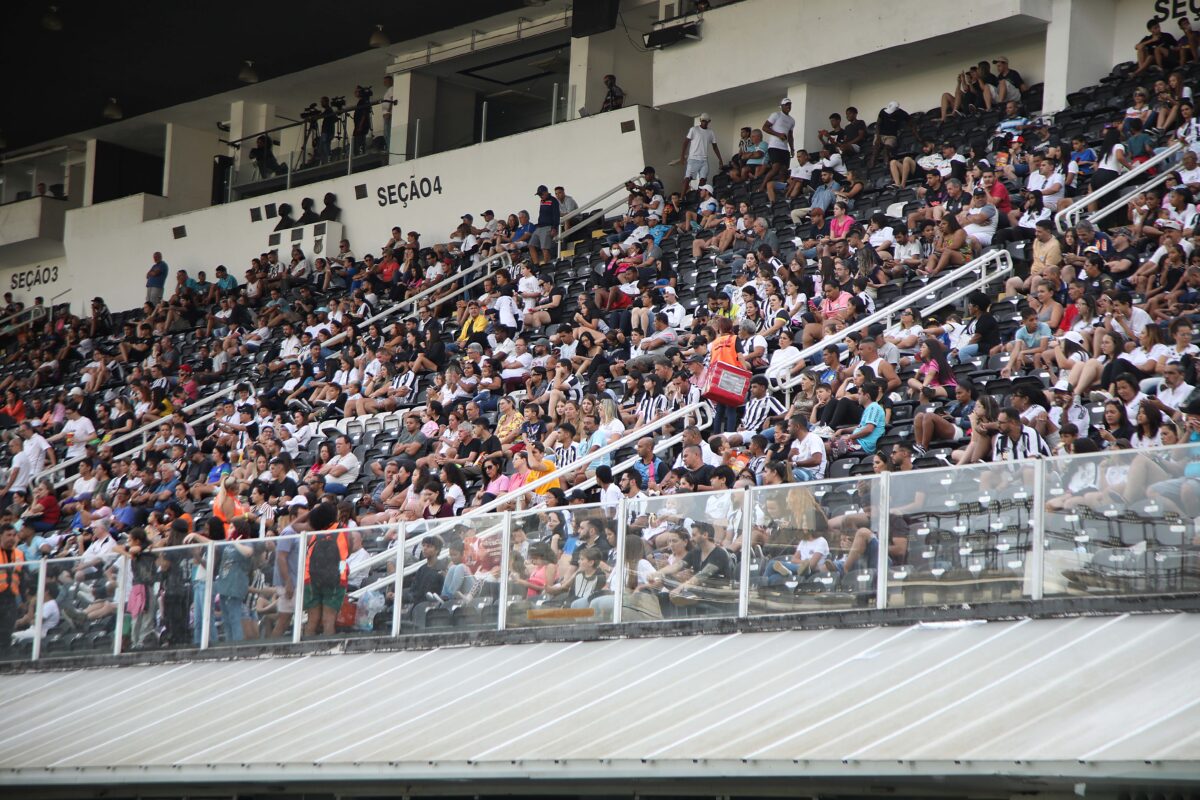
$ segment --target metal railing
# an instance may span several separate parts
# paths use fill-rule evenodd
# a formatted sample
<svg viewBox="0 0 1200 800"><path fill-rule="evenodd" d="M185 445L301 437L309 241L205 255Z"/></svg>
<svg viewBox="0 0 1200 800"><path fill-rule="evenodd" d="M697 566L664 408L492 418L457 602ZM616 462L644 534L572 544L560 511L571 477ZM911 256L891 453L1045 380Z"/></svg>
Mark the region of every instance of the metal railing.
<svg viewBox="0 0 1200 800"><path fill-rule="evenodd" d="M129 457L143 451L148 444L147 435L159 427L172 421L172 415L167 415L104 443L107 446L117 445L141 437L142 441L134 447L121 452L121 457ZM236 392L241 388L248 387L252 395L256 395L256 387L250 381L236 380L231 386L200 399L182 409L185 414L210 405ZM41 481L52 475L59 475L52 482L56 489L67 484L66 470L84 460L87 456L79 456L71 459L65 459L38 473L32 478L33 482ZM205 422L215 416L215 410L195 418L189 418L190 424Z"/></svg>
<svg viewBox="0 0 1200 800"><path fill-rule="evenodd" d="M41 318L51 316L56 301L73 290L69 287L53 296L47 304L30 306L14 312L0 319L0 335L5 335L25 325L33 322L35 317ZM29 319L24 321L8 323L24 315L28 315Z"/></svg>
<svg viewBox="0 0 1200 800"><path fill-rule="evenodd" d="M1126 172L1097 191L1081 196L1065 208L1058 211L1054 217L1057 228L1061 233L1078 224L1083 211L1093 204L1116 193L1128 184L1161 164L1168 162L1183 149L1183 145L1177 142L1151 158ZM1101 219L1105 215L1099 212L1089 215L1090 220ZM1105 213L1109 213L1124 204L1123 200L1119 205L1110 206Z"/></svg>
<svg viewBox="0 0 1200 800"><path fill-rule="evenodd" d="M880 323L890 327L893 318L898 317L903 310L911 306L913 297L937 293L961 280L969 272L978 271L980 275L970 286L984 285L1011 273L1013 266L1011 254L1006 250L993 250L980 256L964 265L947 272L926 284L919 291L907 295L842 329L827 335L820 341L801 350L796 363L804 363L821 353L826 346L842 341L852 333L864 331L873 324ZM773 391L790 390L799 384L801 378L799 374L784 381L776 379L772 386ZM953 301L948 296L943 300L936 301L929 309L935 310ZM998 265L994 271L988 273L988 267L993 264Z"/></svg>
<svg viewBox="0 0 1200 800"><path fill-rule="evenodd" d="M1200 458L1199 446L1186 444L1145 451L1085 454L847 477L732 490L740 495L720 508L730 547L740 552L725 588L699 589L700 615L740 618L801 612L829 615L857 609L955 605L965 607L980 601L1040 600L1048 597L1121 596L1200 593L1200 575L1190 560L1200 549L1196 522L1156 500L1131 497L1123 508L1091 508L1084 493L1069 490L1071 475L1092 463L1101 471L1147 459L1183 469ZM859 564L820 573L807 594L772 578L771 562L791 557L811 507L842 506L839 495L860 501L855 507L869 522L863 525L879 545L874 563L863 550ZM621 621L627 598L625 534L632 525L652 525L650 513L670 511L675 517L701 519L709 505L729 495L727 491L679 494L560 509L578 520L602 516L617 521L618 533L608 586L613 595L611 612L582 615L581 625ZM396 545L383 553L395 571L351 593L360 598L374 591L391 590L395 598L388 616L334 635L339 640L367 637L383 639L403 633L405 581L423 562L409 557L417 543L462 520L443 519L364 527L342 532L394 532ZM270 549L289 538L299 547L290 586L297 601L304 594L307 553L313 531L288 536L176 546L183 564L204 564L207 577L192 583L196 610L186 646L207 650L222 644L212 637L216 548L237 546ZM531 614L524 620L510 618L510 608L529 604L508 591L518 517L525 522L532 514L496 513L474 533L475 539L500 537L498 576L469 565L469 574L495 588L494 619L476 621L473 630L500 630L538 623ZM59 649L48 653L43 626L47 582L83 566L77 557L0 566L36 577L38 590L29 660L85 654L61 641L50 642ZM116 577L115 612L101 635L112 636L111 653L124 653L125 590L132 576L127 556L114 556L98 566ZM889 520L901 512L910 520L902 555L890 556ZM268 646L305 641L303 613L296 612L282 636L257 643ZM830 575L844 604L822 601L821 576ZM830 540L830 560L852 551L849 543ZM896 498L913 499L917 507L898 512ZM660 591L676 593L681 586L668 583ZM681 623L696 615L681 614Z"/></svg>
<svg viewBox="0 0 1200 800"><path fill-rule="evenodd" d="M589 213L586 211L615 194L624 192L628 183L639 185L644 182L643 176L637 175L620 183L560 218L559 232L556 237L560 256L564 239L576 231L589 225L597 219L601 219L610 211L625 203L628 199L623 196L600 210ZM578 222L568 226L568 220L587 214L585 218Z"/></svg>
<svg viewBox="0 0 1200 800"><path fill-rule="evenodd" d="M1001 262L1001 269L989 274L985 269L981 269L979 276L974 280L946 294L937 293L937 298L933 302L919 310L919 318L923 319L928 317L937 311L963 299L976 290L981 290L989 284L1012 272L1013 266L1011 256L1006 249L984 255L997 257L992 260ZM893 323L885 332L896 332L899 328L899 323ZM926 289L926 295L931 293ZM1003 256L998 255L1003 252Z"/></svg>
<svg viewBox="0 0 1200 800"><path fill-rule="evenodd" d="M461 271L454 272L442 280L423 289L416 294L402 300L368 318L359 325L359 329L366 329L370 325L396 315L407 306L411 306L415 309L420 301L434 294L441 289L463 280L468 275L496 263L511 270L512 262L510 254L506 251L501 251ZM438 298L439 302L452 298L477 285L497 270L491 269L486 273L473 281L462 286L444 297ZM326 341L327 345L338 343L348 335L344 331Z"/></svg>

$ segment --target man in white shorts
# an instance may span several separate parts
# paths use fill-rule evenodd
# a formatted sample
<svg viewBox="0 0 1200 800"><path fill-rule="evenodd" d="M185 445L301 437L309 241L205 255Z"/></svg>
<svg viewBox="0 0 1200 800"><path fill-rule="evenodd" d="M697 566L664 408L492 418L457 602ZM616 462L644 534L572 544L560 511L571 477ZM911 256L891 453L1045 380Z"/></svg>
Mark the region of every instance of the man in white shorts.
<svg viewBox="0 0 1200 800"><path fill-rule="evenodd" d="M709 126L711 119L710 114L702 113L699 117L699 122L689 130L684 142L680 159L686 161L686 165L682 190L684 196L688 193L692 179L702 182L708 178L709 172L708 151L710 147L715 151L719 166L723 161L717 142L715 133Z"/></svg>

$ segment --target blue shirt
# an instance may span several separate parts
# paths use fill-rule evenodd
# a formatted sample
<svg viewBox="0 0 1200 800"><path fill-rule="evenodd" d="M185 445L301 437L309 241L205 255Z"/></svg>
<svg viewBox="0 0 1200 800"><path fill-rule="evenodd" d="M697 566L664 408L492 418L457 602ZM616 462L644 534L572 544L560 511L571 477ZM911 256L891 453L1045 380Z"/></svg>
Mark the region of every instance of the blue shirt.
<svg viewBox="0 0 1200 800"><path fill-rule="evenodd" d="M1079 164L1079 174L1085 176L1089 176L1093 173L1097 159L1096 152L1091 148L1085 148L1084 150L1076 152L1072 152L1070 157L1071 161ZM1085 166L1082 162L1091 162Z"/></svg>
<svg viewBox="0 0 1200 800"><path fill-rule="evenodd" d="M883 408L878 402L873 402L864 409L859 425L859 430L870 424L874 425L872 432L858 440L864 452L870 454L875 452L878 441L884 433L885 423L885 413Z"/></svg>
<svg viewBox="0 0 1200 800"><path fill-rule="evenodd" d="M588 453L594 448L602 448L608 444L608 436L606 432L602 430L597 430L591 436L588 441L587 448ZM596 458L590 463L593 468L602 465L611 466L612 453Z"/></svg>
<svg viewBox="0 0 1200 800"><path fill-rule="evenodd" d="M531 223L526 223L526 224L518 226L514 232L513 241L523 241L527 242L530 238L535 230L535 226Z"/></svg>
<svg viewBox="0 0 1200 800"><path fill-rule="evenodd" d="M1034 332L1029 332L1025 325L1021 325L1015 333L1015 338L1020 341L1025 349L1032 349L1038 347L1043 339L1051 337L1052 333L1048 325L1044 322L1039 322Z"/></svg>
<svg viewBox="0 0 1200 800"><path fill-rule="evenodd" d="M235 290L238 285L237 280L231 275L227 274L223 277L218 279L216 283L220 290L226 292Z"/></svg>
<svg viewBox="0 0 1200 800"><path fill-rule="evenodd" d="M147 288L164 288L168 273L168 265L163 261L159 261L154 264L146 284Z"/></svg>

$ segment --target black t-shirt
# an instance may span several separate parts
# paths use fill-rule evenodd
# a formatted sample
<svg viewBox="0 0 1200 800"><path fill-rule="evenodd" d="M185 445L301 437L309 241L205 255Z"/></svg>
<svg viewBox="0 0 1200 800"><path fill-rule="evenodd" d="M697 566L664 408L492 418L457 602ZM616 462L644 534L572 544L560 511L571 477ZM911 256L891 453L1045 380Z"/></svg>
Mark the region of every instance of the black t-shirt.
<svg viewBox="0 0 1200 800"><path fill-rule="evenodd" d="M554 286L551 290L551 299L558 297L558 304L547 310L552 324L561 324L567 300L566 297L566 288L559 286Z"/></svg>
<svg viewBox="0 0 1200 800"><path fill-rule="evenodd" d="M288 476L281 480L268 482L267 487L267 497L294 497L298 492L298 487L295 481Z"/></svg>
<svg viewBox="0 0 1200 800"><path fill-rule="evenodd" d="M907 111L898 108L896 111L890 114L881 110L877 122L877 133L881 136L898 136L901 127L909 122L911 118Z"/></svg>
<svg viewBox="0 0 1200 800"><path fill-rule="evenodd" d="M695 573L699 572L703 567L711 565L715 571L711 574L709 578L724 579L730 578L730 562L729 555L722 547L714 547L706 557L702 557L700 548L696 547L687 553L684 559L686 565Z"/></svg>
<svg viewBox="0 0 1200 800"><path fill-rule="evenodd" d="M1022 77L1018 71L1010 68L1007 73L1003 77L1003 79L1019 88L1023 83ZM996 83L998 86L998 79Z"/></svg>
<svg viewBox="0 0 1200 800"><path fill-rule="evenodd" d="M994 316L989 312L985 312L979 318L974 327L974 333L979 336L979 352L980 356L986 356L991 349L1000 343L999 326Z"/></svg>
<svg viewBox="0 0 1200 800"><path fill-rule="evenodd" d="M713 467L707 464L703 464L700 468L689 473L695 485L709 485L711 478L714 471Z"/></svg>
<svg viewBox="0 0 1200 800"><path fill-rule="evenodd" d="M845 126L841 141L846 142L853 142L860 133L864 136L861 142L865 142L866 124L861 120L856 120Z"/></svg>
<svg viewBox="0 0 1200 800"><path fill-rule="evenodd" d="M970 199L965 192L961 192L956 199L947 195L942 204L948 214L956 215L961 212L964 206Z"/></svg>
<svg viewBox="0 0 1200 800"><path fill-rule="evenodd" d="M466 455L473 459L481 453L493 453L501 450L501 444L498 438L493 435L484 440L475 437L466 447L465 453L459 455Z"/></svg>

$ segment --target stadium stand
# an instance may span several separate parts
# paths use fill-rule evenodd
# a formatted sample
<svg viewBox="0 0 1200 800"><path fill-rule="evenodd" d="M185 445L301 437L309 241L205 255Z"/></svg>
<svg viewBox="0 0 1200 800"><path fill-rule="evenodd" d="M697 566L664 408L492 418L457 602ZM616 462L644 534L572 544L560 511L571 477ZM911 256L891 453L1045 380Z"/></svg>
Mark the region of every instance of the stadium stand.
<svg viewBox="0 0 1200 800"><path fill-rule="evenodd" d="M0 659L404 632L996 600L1053 594L1195 592L1200 500L1195 479L1200 422L1194 326L1200 318L1200 253L1194 250L1200 133L1186 86L1200 74L1195 62L1164 78L1151 104L1131 62L1070 96L1067 110L1040 116L1041 92L1012 72L993 83L968 81L938 109L910 114L890 104L867 126L854 109L777 175L755 130L726 169L686 195L668 191L650 166L627 184L617 217L584 216L561 190L540 186L538 215L465 217L446 241L426 231L344 241L337 259L274 251L254 254L248 268L187 274L156 254L143 307L114 312L97 296L87 316L10 307L0 385L9 462L0 523ZM745 402L727 405L701 398L706 374L722 362L752 374Z"/></svg>

